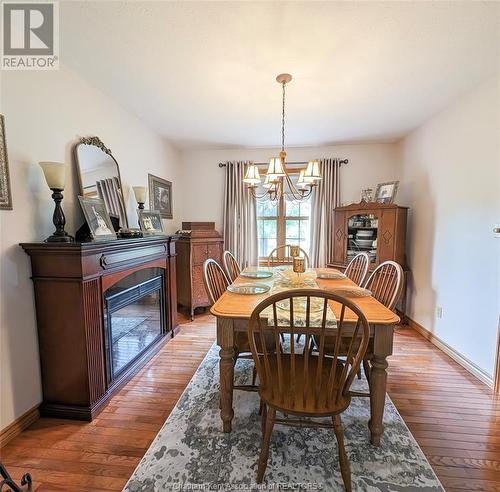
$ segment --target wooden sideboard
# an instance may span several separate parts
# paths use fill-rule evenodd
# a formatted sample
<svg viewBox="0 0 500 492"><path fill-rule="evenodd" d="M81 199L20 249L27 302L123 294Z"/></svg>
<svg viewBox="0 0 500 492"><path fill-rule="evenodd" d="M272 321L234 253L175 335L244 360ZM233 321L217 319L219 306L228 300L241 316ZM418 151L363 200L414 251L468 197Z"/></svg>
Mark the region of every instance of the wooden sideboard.
<svg viewBox="0 0 500 492"><path fill-rule="evenodd" d="M174 333L177 323L176 274L176 235L149 238L80 243L26 243L21 245L31 259L35 298L42 378L43 399L40 409L43 416L71 418L90 421L101 410L115 390L135 373ZM124 349L117 346L123 336L131 336L131 328L137 329L142 323L150 323L156 331L140 348L131 353L125 353L125 362L118 359ZM139 317L129 312L136 306L148 312ZM117 322L121 331L115 336ZM138 341L143 333L135 335ZM125 340L121 347L127 346Z"/></svg>
<svg viewBox="0 0 500 492"><path fill-rule="evenodd" d="M194 316L194 310L199 307L209 307L210 303L203 283L203 264L208 257L216 260L222 267L223 238L215 229L215 223L190 223L183 223L183 231L180 235L177 245L177 288L178 304L190 310L191 320Z"/></svg>

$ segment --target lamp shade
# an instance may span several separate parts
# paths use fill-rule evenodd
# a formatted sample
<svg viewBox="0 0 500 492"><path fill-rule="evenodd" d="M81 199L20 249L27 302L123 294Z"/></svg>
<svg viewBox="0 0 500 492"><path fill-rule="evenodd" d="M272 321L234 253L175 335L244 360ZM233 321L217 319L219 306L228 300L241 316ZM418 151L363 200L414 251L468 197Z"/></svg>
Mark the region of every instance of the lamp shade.
<svg viewBox="0 0 500 492"><path fill-rule="evenodd" d="M282 176L286 176L283 168L281 159L278 157L272 157L270 160L267 172L267 175L270 176L270 180L272 181L277 178Z"/></svg>
<svg viewBox="0 0 500 492"><path fill-rule="evenodd" d="M145 203L146 199L147 189L145 186L132 186L133 190L137 203Z"/></svg>
<svg viewBox="0 0 500 492"><path fill-rule="evenodd" d="M306 169L304 174L304 178L312 180L312 181L319 180L323 177L321 177L320 168L320 164L318 160L311 160L313 161L309 161Z"/></svg>
<svg viewBox="0 0 500 492"><path fill-rule="evenodd" d="M315 182L312 178L306 177L305 178L305 174L306 170L302 169L300 172L299 177L297 181L297 185L298 189L303 190L312 185L311 184Z"/></svg>
<svg viewBox="0 0 500 492"><path fill-rule="evenodd" d="M66 167L65 163L44 161L39 163L43 171L47 184L50 189L64 190L65 186Z"/></svg>
<svg viewBox="0 0 500 492"><path fill-rule="evenodd" d="M261 180L258 167L254 164L249 164L247 167L246 173L244 178L243 181L244 182L253 186L259 184Z"/></svg>

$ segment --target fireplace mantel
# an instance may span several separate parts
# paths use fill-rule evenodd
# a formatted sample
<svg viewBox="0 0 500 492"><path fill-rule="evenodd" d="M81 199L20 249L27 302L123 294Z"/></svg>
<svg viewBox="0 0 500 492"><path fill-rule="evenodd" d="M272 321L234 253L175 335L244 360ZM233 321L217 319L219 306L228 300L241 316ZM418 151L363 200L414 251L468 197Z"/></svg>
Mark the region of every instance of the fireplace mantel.
<svg viewBox="0 0 500 492"><path fill-rule="evenodd" d="M92 420L106 403L115 390L134 374L169 339L174 335L177 325L177 314L175 244L178 236L160 236L149 238L77 243L26 243L20 244L31 259L34 287L42 378L43 398L40 411L45 416ZM114 380L109 380L104 313L105 309L105 291L120 281L136 273L152 268L162 272L162 320L163 330L160 337L143 353L129 364L126 369Z"/></svg>

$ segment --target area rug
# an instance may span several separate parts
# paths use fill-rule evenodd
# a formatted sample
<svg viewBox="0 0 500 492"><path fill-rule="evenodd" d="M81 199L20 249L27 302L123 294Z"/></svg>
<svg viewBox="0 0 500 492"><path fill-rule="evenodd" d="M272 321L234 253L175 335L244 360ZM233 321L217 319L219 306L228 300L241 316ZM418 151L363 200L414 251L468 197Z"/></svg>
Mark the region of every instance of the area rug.
<svg viewBox="0 0 500 492"><path fill-rule="evenodd" d="M333 431L329 429L298 428L276 425L272 434L269 461L263 485L255 484L258 457L261 443L261 422L258 414L259 402L257 393L235 391L233 406L235 415L232 424L232 433L223 433L219 410L219 390L218 347L214 345L209 351L169 417L125 487L123 492L149 492L195 490L311 490L344 491L338 461L338 451ZM354 398L348 410L342 414L346 448L351 466L353 491L401 491L444 491L431 467L391 401L387 396L384 419L385 430L379 449L370 445L368 428L369 402L368 398ZM239 360L236 367L236 378L240 384L251 378L251 361ZM355 382L355 390L366 390L366 379Z"/></svg>

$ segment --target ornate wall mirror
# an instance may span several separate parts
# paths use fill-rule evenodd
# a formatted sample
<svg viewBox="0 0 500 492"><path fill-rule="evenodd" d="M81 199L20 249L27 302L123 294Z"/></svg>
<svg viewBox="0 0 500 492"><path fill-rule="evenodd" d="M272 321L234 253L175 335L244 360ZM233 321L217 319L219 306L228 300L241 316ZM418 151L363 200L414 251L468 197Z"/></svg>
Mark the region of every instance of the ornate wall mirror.
<svg viewBox="0 0 500 492"><path fill-rule="evenodd" d="M122 228L128 228L128 223L119 168L118 164L111 152L97 136L81 138L79 142L75 147L75 155L78 171L80 186L80 192L82 196L90 198L100 198L104 201L107 210L110 215L114 215L118 217Z"/></svg>

